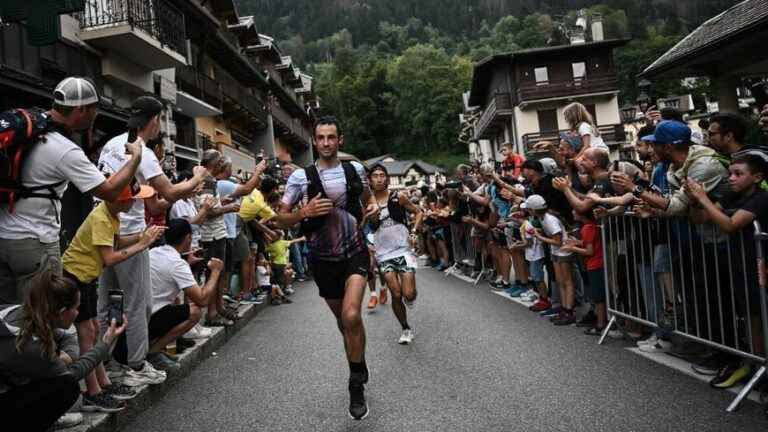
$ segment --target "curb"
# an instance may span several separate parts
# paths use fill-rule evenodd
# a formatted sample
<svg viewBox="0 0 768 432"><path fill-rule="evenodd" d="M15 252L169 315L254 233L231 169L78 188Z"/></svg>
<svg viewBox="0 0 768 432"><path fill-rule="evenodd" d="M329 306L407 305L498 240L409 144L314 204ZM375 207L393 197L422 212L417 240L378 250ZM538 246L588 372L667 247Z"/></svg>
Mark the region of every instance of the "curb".
<svg viewBox="0 0 768 432"><path fill-rule="evenodd" d="M232 327L216 327L211 329L215 332L209 339L196 339L196 345L179 355L180 370L168 373L166 381L158 385L136 387L138 394L134 399L127 401L127 408L120 412L112 414L83 412L84 421L79 426L59 430L65 432L114 432L120 430L131 422L141 413L160 401L176 383L188 376L197 366L209 357L248 324L256 315L267 307L267 301L260 305L241 305L238 311L239 318Z"/></svg>

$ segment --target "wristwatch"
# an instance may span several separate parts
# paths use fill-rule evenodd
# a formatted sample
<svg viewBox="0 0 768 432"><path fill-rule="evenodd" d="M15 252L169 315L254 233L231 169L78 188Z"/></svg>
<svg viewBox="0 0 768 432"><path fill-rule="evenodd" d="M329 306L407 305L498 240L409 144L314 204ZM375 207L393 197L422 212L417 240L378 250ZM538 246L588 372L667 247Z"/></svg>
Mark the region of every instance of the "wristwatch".
<svg viewBox="0 0 768 432"><path fill-rule="evenodd" d="M641 195L646 189L644 186L640 185L636 185L632 191L633 196L637 198L639 198Z"/></svg>

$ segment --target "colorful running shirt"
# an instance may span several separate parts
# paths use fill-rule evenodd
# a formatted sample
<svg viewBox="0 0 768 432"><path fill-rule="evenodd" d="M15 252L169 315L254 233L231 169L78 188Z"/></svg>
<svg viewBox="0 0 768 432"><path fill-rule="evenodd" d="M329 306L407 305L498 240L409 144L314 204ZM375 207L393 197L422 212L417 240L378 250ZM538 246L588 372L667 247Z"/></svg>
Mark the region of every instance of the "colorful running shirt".
<svg viewBox="0 0 768 432"><path fill-rule="evenodd" d="M321 180L327 197L334 202L335 207L326 217L326 223L321 227L307 236L310 256L315 259L330 261L342 261L364 251L366 247L362 231L355 217L345 210L346 202L346 181L343 168L340 162L336 167L325 169L318 168L319 176ZM281 202L286 205L293 206L306 196L309 182L304 169L297 169L288 179ZM370 192L364 168L359 162L351 162L362 182L365 191Z"/></svg>

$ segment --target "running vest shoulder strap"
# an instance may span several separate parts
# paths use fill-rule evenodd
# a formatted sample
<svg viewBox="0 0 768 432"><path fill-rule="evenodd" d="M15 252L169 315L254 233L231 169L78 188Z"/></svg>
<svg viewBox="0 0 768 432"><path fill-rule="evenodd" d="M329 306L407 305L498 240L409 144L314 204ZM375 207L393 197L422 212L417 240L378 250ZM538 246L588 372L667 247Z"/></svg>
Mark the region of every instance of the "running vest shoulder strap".
<svg viewBox="0 0 768 432"><path fill-rule="evenodd" d="M359 175L351 162L343 161L342 166L344 171L346 184L346 211L355 217L359 222L362 218L363 214L362 204L360 199L363 191L363 185Z"/></svg>
<svg viewBox="0 0 768 432"><path fill-rule="evenodd" d="M360 198L363 191L363 186L362 181L354 166L349 162L343 161L341 164L344 171L346 186L346 204L344 209L359 221L362 217L363 213ZM307 192L307 199L310 200L319 194L323 197L327 198L327 194L324 189L319 171L313 163L305 168L305 173L308 181ZM302 235L308 234L320 228L325 222L325 217L318 217L316 218L308 218L301 222L300 231Z"/></svg>

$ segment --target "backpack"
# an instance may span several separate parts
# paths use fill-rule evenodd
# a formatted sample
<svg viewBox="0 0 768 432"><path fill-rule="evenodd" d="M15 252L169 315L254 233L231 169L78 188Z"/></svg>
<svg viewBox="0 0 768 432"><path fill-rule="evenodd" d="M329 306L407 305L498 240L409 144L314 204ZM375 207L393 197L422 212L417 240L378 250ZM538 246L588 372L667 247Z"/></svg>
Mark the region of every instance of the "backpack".
<svg viewBox="0 0 768 432"><path fill-rule="evenodd" d="M0 113L0 204L8 204L12 214L16 200L30 197L47 198L53 200L60 200L54 188L62 184L63 182L47 185L32 187L24 187L21 182L21 175L25 160L33 146L45 139L44 135L54 129L54 124L49 115L44 110L37 108L31 109L13 109ZM41 192L45 189L49 192Z"/></svg>
<svg viewBox="0 0 768 432"><path fill-rule="evenodd" d="M358 221L362 220L363 210L360 199L363 192L363 184L355 168L350 162L342 161L341 164L344 172L346 183L346 203L345 210L353 216ZM323 197L327 197L317 168L314 164L305 168L305 172L309 183L307 187L307 194L308 200L313 199L319 192ZM306 235L315 231L325 224L325 217L316 217L314 218L308 218L301 222L300 231L301 235Z"/></svg>
<svg viewBox="0 0 768 432"><path fill-rule="evenodd" d="M391 192L387 201L388 217L384 219L392 219L396 223L408 226L407 211L400 203L399 198L399 194L395 192ZM383 220L373 223L371 223L371 228L375 231L379 229Z"/></svg>

